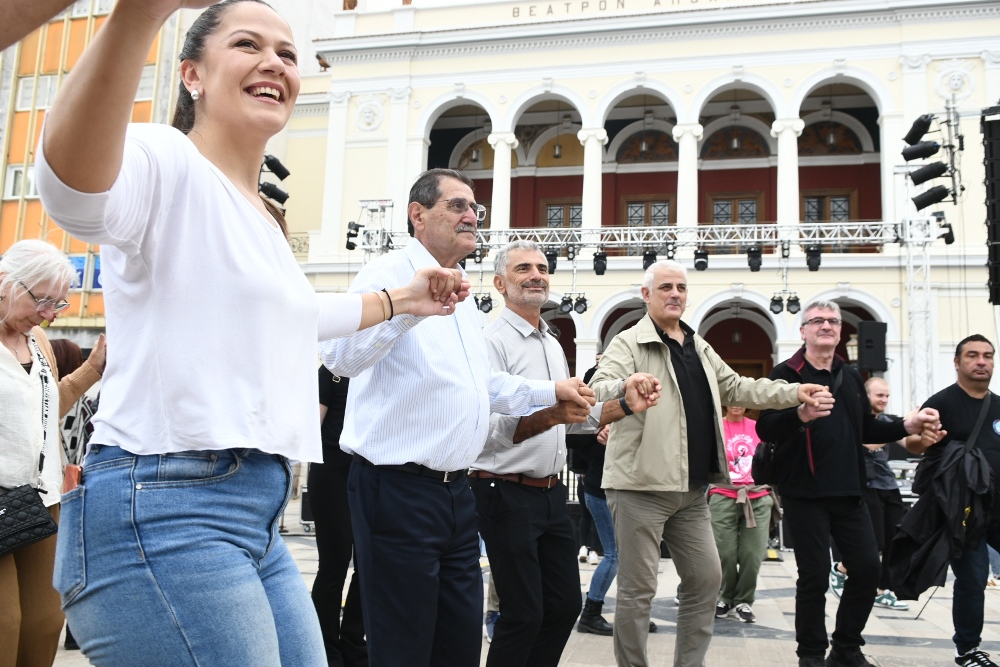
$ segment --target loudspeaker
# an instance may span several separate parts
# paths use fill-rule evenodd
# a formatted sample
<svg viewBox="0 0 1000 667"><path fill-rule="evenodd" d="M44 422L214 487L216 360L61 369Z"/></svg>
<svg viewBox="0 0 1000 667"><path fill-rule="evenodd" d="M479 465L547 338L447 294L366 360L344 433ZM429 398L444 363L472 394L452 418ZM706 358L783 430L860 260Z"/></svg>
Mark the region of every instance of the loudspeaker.
<svg viewBox="0 0 1000 667"><path fill-rule="evenodd" d="M988 284L990 304L1000 304L1000 232L1000 171L1000 105L982 110L981 127L983 136L985 181L986 197L985 201L986 211L989 280Z"/></svg>
<svg viewBox="0 0 1000 667"><path fill-rule="evenodd" d="M886 323L873 321L859 321L858 326L858 366L859 370L878 371L886 371L888 367L886 357L886 337L887 327Z"/></svg>

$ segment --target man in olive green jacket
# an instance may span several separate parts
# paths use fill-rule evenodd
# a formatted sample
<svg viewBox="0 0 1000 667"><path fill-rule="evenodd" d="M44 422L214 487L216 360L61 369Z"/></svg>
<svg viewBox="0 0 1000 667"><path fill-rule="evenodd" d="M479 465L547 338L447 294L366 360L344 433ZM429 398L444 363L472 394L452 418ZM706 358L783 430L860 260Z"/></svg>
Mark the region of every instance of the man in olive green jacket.
<svg viewBox="0 0 1000 667"><path fill-rule="evenodd" d="M703 667L713 631L714 612L721 581L721 568L704 491L708 482L728 483L720 404L760 408L787 408L806 402L820 410L832 408L832 397L823 386L739 377L681 318L687 302L687 275L684 266L665 259L650 266L644 277L642 292L649 313L632 328L617 335L609 345L590 384L601 402L619 398L623 381L636 372L647 372L662 381L660 403L644 413L627 416L612 427L607 447L603 481L615 525L619 555L618 590L614 628L615 653L619 667L647 667L646 646L651 603L656 591L660 535L665 538L681 580L674 667Z"/></svg>

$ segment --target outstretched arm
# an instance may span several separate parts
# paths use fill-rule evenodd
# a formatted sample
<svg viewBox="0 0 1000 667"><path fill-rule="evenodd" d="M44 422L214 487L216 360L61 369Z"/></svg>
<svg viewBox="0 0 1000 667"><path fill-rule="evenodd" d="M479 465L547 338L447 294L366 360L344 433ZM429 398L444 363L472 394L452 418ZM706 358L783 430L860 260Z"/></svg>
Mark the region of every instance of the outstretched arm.
<svg viewBox="0 0 1000 667"><path fill-rule="evenodd" d="M23 38L45 22L70 5L74 0L4 0L0 5L0 51Z"/></svg>
<svg viewBox="0 0 1000 667"><path fill-rule="evenodd" d="M45 154L49 165L63 183L79 192L92 193L105 192L111 188L121 170L127 125L130 121L136 92L148 52L159 29L174 11L184 7L195 8L209 6L215 0L119 0L105 23L64 82L46 118L44 141ZM11 0L4 0L2 6L7 6ZM38 0L17 3L27 5Z"/></svg>

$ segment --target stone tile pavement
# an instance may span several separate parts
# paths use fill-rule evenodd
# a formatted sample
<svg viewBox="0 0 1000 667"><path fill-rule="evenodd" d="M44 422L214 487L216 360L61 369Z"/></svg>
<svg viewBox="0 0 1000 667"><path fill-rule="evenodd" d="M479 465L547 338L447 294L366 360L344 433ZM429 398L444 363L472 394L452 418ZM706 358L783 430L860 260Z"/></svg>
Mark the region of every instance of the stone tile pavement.
<svg viewBox="0 0 1000 667"><path fill-rule="evenodd" d="M716 620L713 643L707 657L707 667L796 667L794 635L794 595L795 567L793 553L783 553L784 562L764 562L760 574L755 609L757 624L744 624L732 619ZM927 593L905 613L875 608L864 633L868 643L864 650L872 662L883 667L925 667L954 665L951 618L952 591L950 585ZM653 618L659 626L659 633L650 635L648 650L651 667L671 667L675 641L676 607L673 599L679 579L670 559L660 561L658 594L653 603ZM611 638L573 632L560 663L561 667L611 666L615 664ZM299 504L295 499L286 512L286 540L307 584L311 585L317 566L314 536L299 522ZM1000 587L987 590L983 649L993 654L994 659L1000 657ZM60 647L55 667L83 667L90 663L77 651L66 651ZM827 593L827 624L831 631L838 600ZM612 622L616 589L612 586L605 605L605 617ZM596 566L580 564L584 592ZM489 646L484 640L482 665ZM488 571L488 562L484 560L484 572Z"/></svg>

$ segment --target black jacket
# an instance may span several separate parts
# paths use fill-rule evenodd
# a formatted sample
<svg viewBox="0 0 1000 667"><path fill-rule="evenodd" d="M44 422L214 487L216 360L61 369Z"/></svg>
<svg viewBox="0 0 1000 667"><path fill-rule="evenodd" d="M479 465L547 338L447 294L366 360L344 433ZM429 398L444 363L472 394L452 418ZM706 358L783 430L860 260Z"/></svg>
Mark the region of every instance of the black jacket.
<svg viewBox="0 0 1000 667"><path fill-rule="evenodd" d="M796 407L782 410L764 410L757 422L757 432L762 442L786 443L782 454L783 466L790 470L789 481L778 485L779 495L804 498L819 497L816 480L822 478L826 471L817 469L813 452L814 429L823 429L824 417L804 425L799 419ZM880 423L871 411L863 381L857 370L835 356L832 371L842 373L841 386L836 390L834 412L846 410L851 426L851 432L857 452L858 496L865 485L864 442L885 442L899 440L907 435L901 419ZM802 373L806 363L803 346L788 360L775 366L770 375L770 379L781 379L791 383L810 382L809 378L803 378Z"/></svg>
<svg viewBox="0 0 1000 667"><path fill-rule="evenodd" d="M990 466L983 452L960 441L952 441L946 445L944 453L934 460L926 459L922 462L912 490L920 496L913 508L906 514L892 543L889 568L894 591L899 598L915 600L930 586L944 586L949 561L961 557L966 544L975 544L986 533L993 492Z"/></svg>

